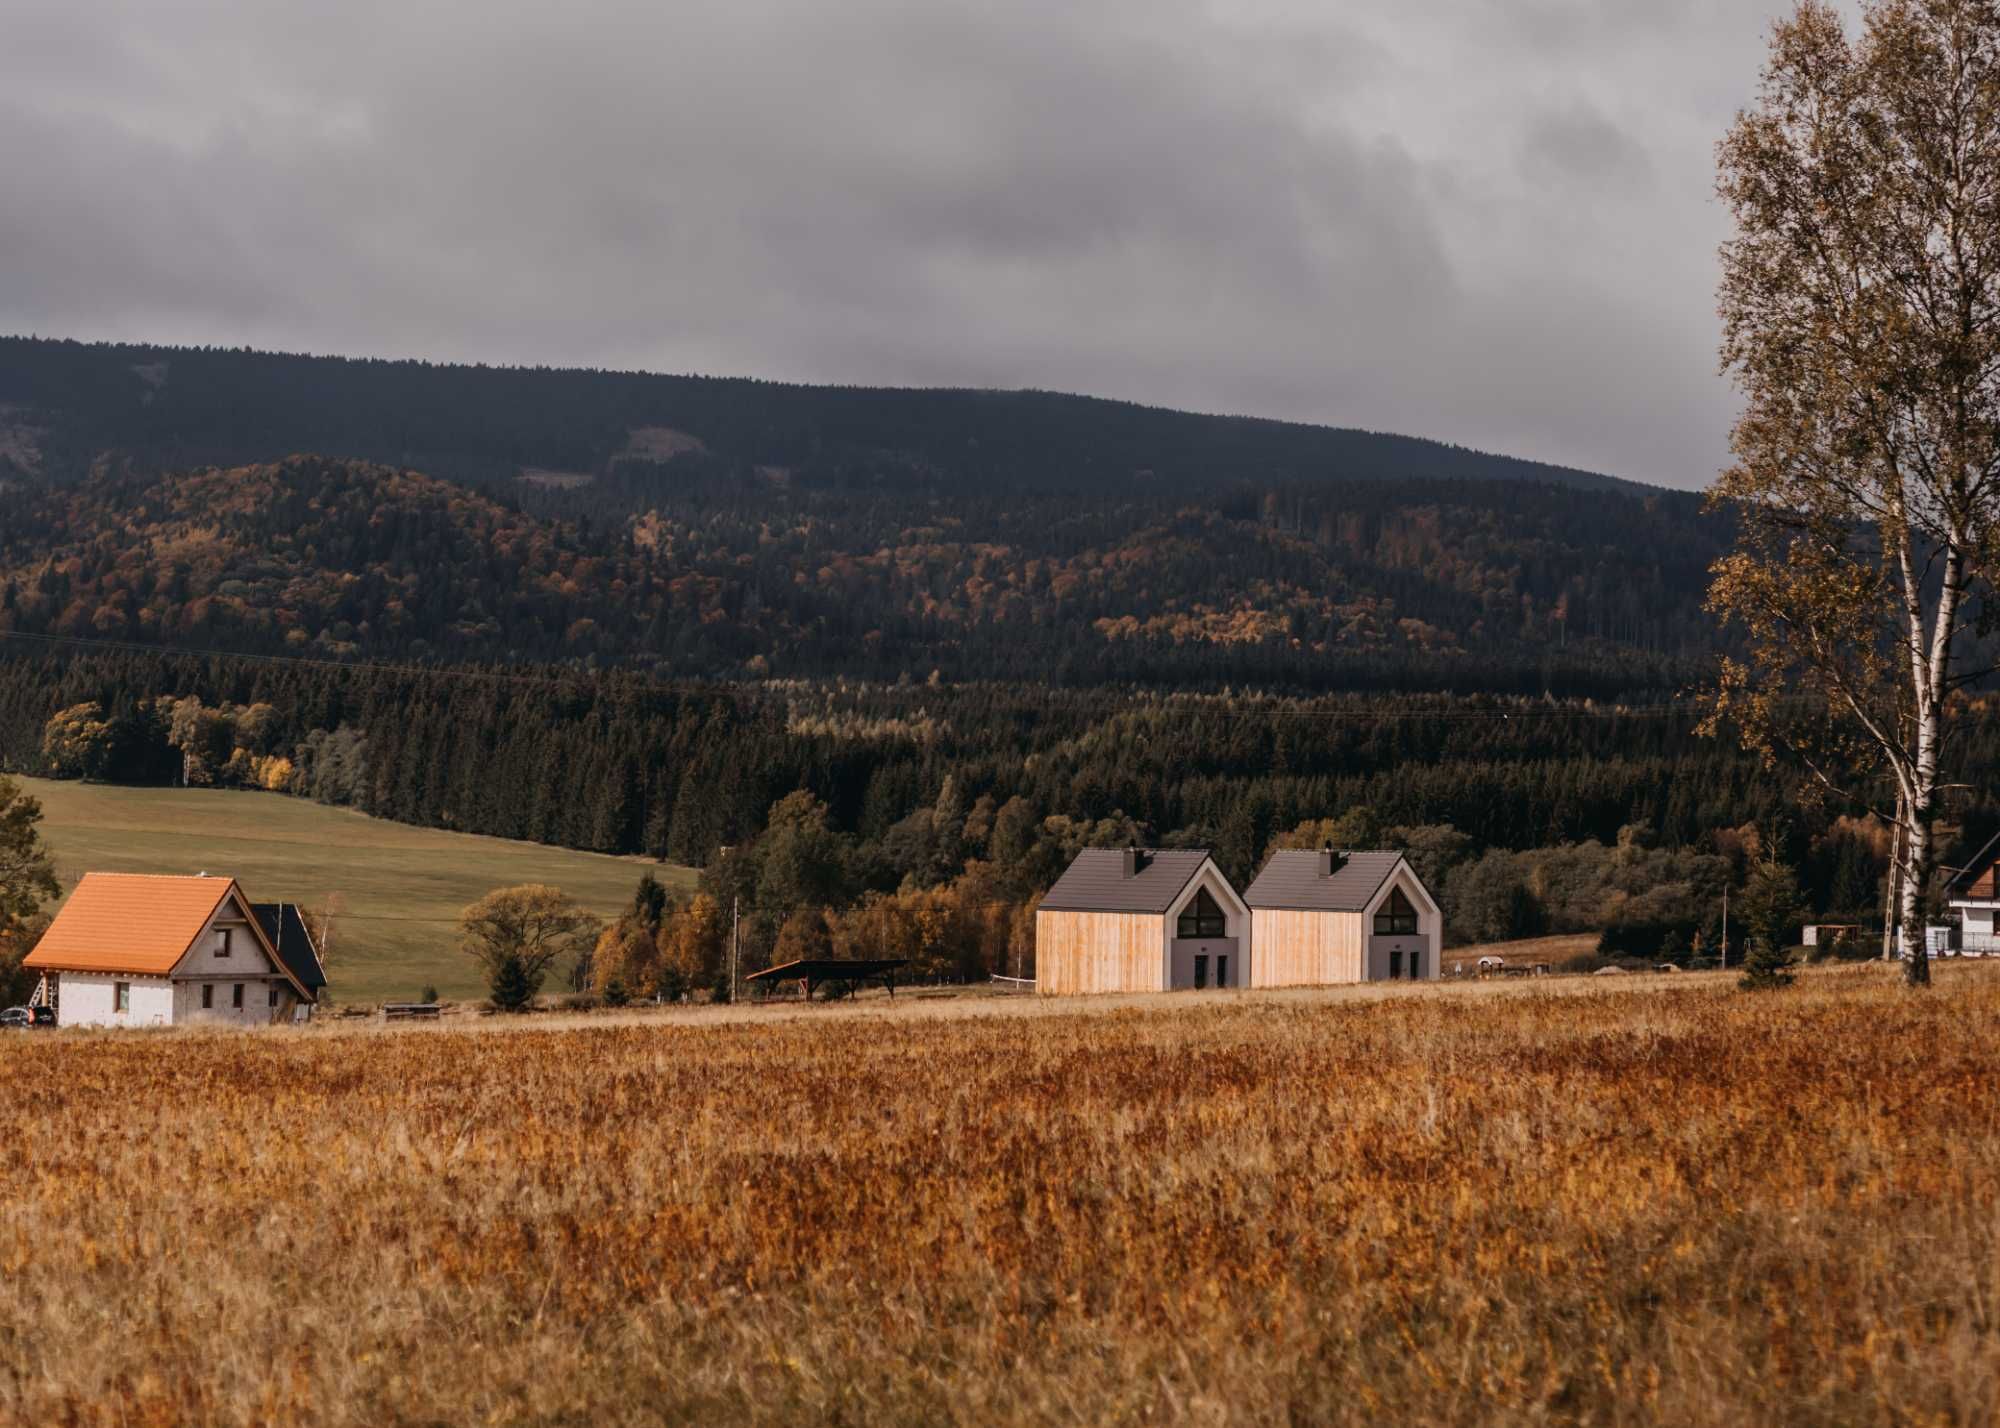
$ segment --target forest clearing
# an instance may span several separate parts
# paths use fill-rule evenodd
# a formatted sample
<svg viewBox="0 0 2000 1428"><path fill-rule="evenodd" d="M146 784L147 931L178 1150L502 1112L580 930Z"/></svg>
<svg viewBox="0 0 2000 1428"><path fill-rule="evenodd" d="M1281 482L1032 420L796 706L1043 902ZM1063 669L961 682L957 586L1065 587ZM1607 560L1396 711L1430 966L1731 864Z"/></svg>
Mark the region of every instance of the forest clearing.
<svg viewBox="0 0 2000 1428"><path fill-rule="evenodd" d="M1953 963L1918 997L1880 965L1810 969L1789 993L1747 995L1719 975L1040 1003L1004 1000L508 1021L456 1028L34 1035L6 1042L0 1078L43 1128L0 1164L0 1417L85 1423L575 1422L1068 1422L1987 1421L2000 1406L2000 1339L1994 1329L1998 976Z"/></svg>
<svg viewBox="0 0 2000 1428"><path fill-rule="evenodd" d="M413 827L279 795L245 790L140 788L25 778L20 784L43 805L43 832L66 892L85 871L236 875L256 896L321 907L329 894L339 895L334 942L328 961L337 999L348 1004L413 998L427 984L451 998L483 995L480 970L459 952L457 924L462 909L499 881L559 883L587 909L609 915L630 901L633 886L648 869L670 888L692 886L693 872L640 859L605 856L484 836Z"/></svg>

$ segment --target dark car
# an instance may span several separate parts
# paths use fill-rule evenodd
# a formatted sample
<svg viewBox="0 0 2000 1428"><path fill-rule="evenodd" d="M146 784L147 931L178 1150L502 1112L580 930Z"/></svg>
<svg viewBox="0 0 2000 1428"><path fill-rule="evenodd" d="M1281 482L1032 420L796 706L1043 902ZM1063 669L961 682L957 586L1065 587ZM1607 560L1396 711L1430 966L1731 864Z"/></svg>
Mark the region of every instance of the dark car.
<svg viewBox="0 0 2000 1428"><path fill-rule="evenodd" d="M0 1012L0 1030L18 1029L52 1028L57 1024L54 1008L39 1006L35 1007L13 1007Z"/></svg>

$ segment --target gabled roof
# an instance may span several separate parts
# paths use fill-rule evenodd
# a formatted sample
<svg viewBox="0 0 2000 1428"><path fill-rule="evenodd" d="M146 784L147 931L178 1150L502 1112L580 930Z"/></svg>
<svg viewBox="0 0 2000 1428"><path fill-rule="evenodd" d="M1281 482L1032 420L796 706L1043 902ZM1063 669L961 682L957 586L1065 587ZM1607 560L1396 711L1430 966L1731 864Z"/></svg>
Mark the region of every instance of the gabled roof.
<svg viewBox="0 0 2000 1428"><path fill-rule="evenodd" d="M252 903L252 911L266 936L293 977L310 995L315 1002L327 982L317 948L298 905L289 903Z"/></svg>
<svg viewBox="0 0 2000 1428"><path fill-rule="evenodd" d="M1152 914L1164 914L1209 860L1208 850L1137 850L1137 870L1128 876L1125 871L1128 849L1087 849L1081 852L1039 905L1039 910Z"/></svg>
<svg viewBox="0 0 2000 1428"><path fill-rule="evenodd" d="M1244 895L1252 909L1363 912L1403 860L1402 854L1391 851L1350 852L1336 855L1334 871L1323 874L1324 852L1315 850L1281 850L1274 852Z"/></svg>
<svg viewBox="0 0 2000 1428"><path fill-rule="evenodd" d="M128 973L158 976L168 975L200 936L236 885L232 878L167 876L92 872L85 874L23 965L34 969Z"/></svg>
<svg viewBox="0 0 2000 1428"><path fill-rule="evenodd" d="M1973 884L1984 881L1992 888L1998 880L1990 880L1988 876L2000 860L2000 834L1995 834L1947 884L1947 896L1975 897L1984 900L1989 895L1973 891Z"/></svg>

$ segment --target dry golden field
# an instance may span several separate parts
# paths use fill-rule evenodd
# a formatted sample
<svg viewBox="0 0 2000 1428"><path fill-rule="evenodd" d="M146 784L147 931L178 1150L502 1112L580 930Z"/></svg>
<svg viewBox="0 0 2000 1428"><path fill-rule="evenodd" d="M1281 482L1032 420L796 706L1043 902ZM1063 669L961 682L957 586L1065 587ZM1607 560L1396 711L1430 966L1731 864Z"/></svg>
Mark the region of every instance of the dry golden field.
<svg viewBox="0 0 2000 1428"><path fill-rule="evenodd" d="M1879 966L1816 972L1787 994L1739 995L1717 976L1153 999L1140 1004L912 1003L457 1029L17 1034L0 1048L13 1132L0 1166L0 1421L90 1424L1324 1422L1990 1423L2000 1411L1999 968L1945 966L1930 996L1905 995Z"/></svg>

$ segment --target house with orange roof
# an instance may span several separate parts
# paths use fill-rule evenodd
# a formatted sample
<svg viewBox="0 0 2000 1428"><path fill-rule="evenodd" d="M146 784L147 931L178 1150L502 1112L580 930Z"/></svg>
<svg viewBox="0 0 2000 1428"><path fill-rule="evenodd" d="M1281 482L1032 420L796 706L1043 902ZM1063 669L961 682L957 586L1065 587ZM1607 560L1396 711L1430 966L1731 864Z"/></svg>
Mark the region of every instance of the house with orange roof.
<svg viewBox="0 0 2000 1428"><path fill-rule="evenodd" d="M269 920L231 877L89 873L79 882L23 966L42 972L46 993L37 996L56 1005L59 1026L127 1027L208 1024L251 1026L289 1022L314 1005L324 981L315 954L294 945L282 952Z"/></svg>

